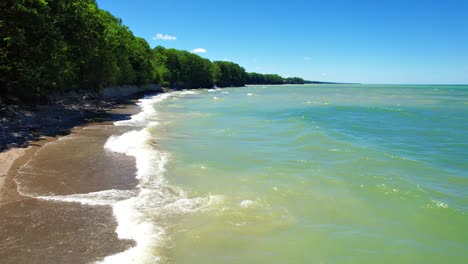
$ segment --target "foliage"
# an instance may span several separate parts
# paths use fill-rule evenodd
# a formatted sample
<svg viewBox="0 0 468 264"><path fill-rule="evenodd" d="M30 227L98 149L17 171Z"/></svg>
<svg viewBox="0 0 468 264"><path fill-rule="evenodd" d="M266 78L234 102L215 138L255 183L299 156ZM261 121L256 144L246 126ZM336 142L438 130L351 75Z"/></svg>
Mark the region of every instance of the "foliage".
<svg viewBox="0 0 468 264"><path fill-rule="evenodd" d="M216 81L216 85L219 87L228 87L233 86L237 87L245 85L246 73L244 68L235 63L226 61L214 61L215 66L214 67L214 73Z"/></svg>
<svg viewBox="0 0 468 264"><path fill-rule="evenodd" d="M276 74L262 74L253 72L251 73L247 73L246 82L248 84L304 84L305 81L301 78L297 77L284 78Z"/></svg>
<svg viewBox="0 0 468 264"><path fill-rule="evenodd" d="M288 77L290 78L285 78L284 81L285 84L304 84L305 82L305 80L299 77Z"/></svg>
<svg viewBox="0 0 468 264"><path fill-rule="evenodd" d="M207 88L213 86L212 69L212 63L208 60L189 52L173 49L166 49L160 46L159 46L154 49L156 70L161 78L161 82L166 85L176 88Z"/></svg>
<svg viewBox="0 0 468 264"><path fill-rule="evenodd" d="M163 47L159 46L154 49L154 63L156 72L162 84L175 88L186 88L190 89L197 88L208 88L215 85L219 87L240 86L245 86L245 69L236 64L231 62L219 61L212 62L195 54L185 51L173 49L166 49Z"/></svg>
<svg viewBox="0 0 468 264"><path fill-rule="evenodd" d="M2 0L0 4L0 101L11 95L23 99L32 99L70 90L98 90L109 85L142 85L150 83L157 83L175 88L197 88L243 86L247 83L256 84L304 83L300 78L283 78L274 74L246 73L244 68L232 62L222 61L212 62L193 53L159 46L152 49L144 39L137 37L117 18L108 12L98 8L95 0L75 0L71 1L55 0Z"/></svg>
<svg viewBox="0 0 468 264"><path fill-rule="evenodd" d="M60 92L67 89L74 89L95 90L109 85L130 84L135 84L139 85L159 81L153 63L153 51L144 39L136 38L128 28L122 25L121 20L116 18L109 13L98 8L95 0L78 0L72 1L50 0L8 0L0 2L0 80L1 92L0 96L4 97L9 94L23 98L43 96L55 92Z"/></svg>
<svg viewBox="0 0 468 264"><path fill-rule="evenodd" d="M0 83L1 95L4 96L9 93L14 93L24 97L31 96L35 96L54 89L60 89L65 84L67 79L73 77L70 65L61 63L66 59L67 54L67 46L57 27L53 22L53 18L51 14L51 9L46 2L35 0L5 0L0 3Z"/></svg>

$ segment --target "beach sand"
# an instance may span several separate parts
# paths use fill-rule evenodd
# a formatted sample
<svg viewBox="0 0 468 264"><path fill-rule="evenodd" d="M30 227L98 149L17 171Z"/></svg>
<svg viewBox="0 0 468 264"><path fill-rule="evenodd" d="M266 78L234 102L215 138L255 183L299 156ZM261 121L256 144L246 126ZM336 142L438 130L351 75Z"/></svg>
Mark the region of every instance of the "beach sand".
<svg viewBox="0 0 468 264"><path fill-rule="evenodd" d="M110 206L93 206L76 203L43 200L34 198L41 195L49 196L56 195L83 194L111 189L124 190L133 190L137 183L135 176L135 163L134 158L106 151L103 147L107 139L114 134L121 134L124 128L113 126L111 120L125 119L141 110L134 104L118 106L108 112L109 116L101 119L105 122L92 122L87 125L73 128L68 135L61 137L44 137L24 148L12 148L0 153L0 263L89 263L122 251L134 245L134 241L120 240L115 232L117 225Z"/></svg>
<svg viewBox="0 0 468 264"><path fill-rule="evenodd" d="M18 171L25 163L29 161L34 154L47 143L57 140L60 137L42 137L38 140L30 143L29 146L25 147L12 148L2 152L0 152L0 206L8 203L20 200L25 198L18 193L17 189L17 185L15 181L15 176L17 175Z"/></svg>
<svg viewBox="0 0 468 264"><path fill-rule="evenodd" d="M14 148L0 153L0 204L20 198L20 197L16 191L16 186L13 180L13 175L17 170L21 163L18 159L24 156L29 148ZM16 162L16 166L12 166L15 164Z"/></svg>

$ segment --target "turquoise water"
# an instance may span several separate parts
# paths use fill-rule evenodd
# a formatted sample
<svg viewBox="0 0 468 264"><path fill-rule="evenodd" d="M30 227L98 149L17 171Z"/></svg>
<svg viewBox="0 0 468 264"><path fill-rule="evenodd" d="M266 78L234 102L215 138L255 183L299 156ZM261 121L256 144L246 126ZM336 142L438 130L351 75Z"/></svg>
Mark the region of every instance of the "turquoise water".
<svg viewBox="0 0 468 264"><path fill-rule="evenodd" d="M145 213L165 230L165 240L153 248L151 253L162 257L162 261L180 263L468 263L468 227L468 86L364 85L306 85L302 86L260 86L175 93L153 103L153 124L146 129L152 134L151 147L168 155L163 175L169 190L184 197L178 204L179 213L155 210L148 206Z"/></svg>

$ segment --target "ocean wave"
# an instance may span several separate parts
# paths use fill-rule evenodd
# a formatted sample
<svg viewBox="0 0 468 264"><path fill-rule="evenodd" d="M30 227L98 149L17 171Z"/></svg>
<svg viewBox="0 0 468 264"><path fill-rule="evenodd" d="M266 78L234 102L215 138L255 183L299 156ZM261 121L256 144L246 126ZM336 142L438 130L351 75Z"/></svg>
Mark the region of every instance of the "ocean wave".
<svg viewBox="0 0 468 264"><path fill-rule="evenodd" d="M79 203L85 205L109 205L111 206L116 203L120 201L128 199L136 195L136 190L119 190L111 189L113 190L108 190L96 192L81 194L66 195L50 196L39 196L35 198L51 201L68 202L74 202Z"/></svg>
<svg viewBox="0 0 468 264"><path fill-rule="evenodd" d="M159 94L155 96L150 96L139 100L137 104L141 109L141 110L138 114L134 115L128 120L123 120L114 122L114 126L135 126L140 127L145 125L149 122L157 123L157 114L155 108L154 110L154 105L159 102L163 101L169 98L169 97L180 96L197 94L197 91L189 90L184 90L180 91L177 91L169 93L165 93Z"/></svg>
<svg viewBox="0 0 468 264"><path fill-rule="evenodd" d="M217 88L215 89L208 89L207 91L210 93L221 91L223 89Z"/></svg>
<svg viewBox="0 0 468 264"><path fill-rule="evenodd" d="M154 143L155 139L150 132L159 123L155 121L156 112L153 105L172 96L195 94L195 91L181 91L146 99L140 103L143 111L127 122L146 125L140 130L133 130L118 136L111 136L107 141L104 147L111 151L135 157L137 170L136 178L140 181L137 186L139 190L136 196L112 204L114 214L118 224L116 231L120 239L133 239L136 243L135 247L111 256L106 257L101 263L156 263L161 260L155 253L155 248L162 247L167 239L167 231L157 219L162 218L170 218L177 215L197 212L211 208L223 200L220 196L211 195L207 197L188 198L185 192L176 186L169 185L164 177L165 167L171 155L157 148Z"/></svg>
<svg viewBox="0 0 468 264"><path fill-rule="evenodd" d="M435 200L431 200L431 202L425 205L425 208L436 208L447 209L449 207L448 204L445 203L440 201Z"/></svg>
<svg viewBox="0 0 468 264"><path fill-rule="evenodd" d="M156 96L150 97L141 98L137 104L141 108L141 112L135 115L131 116L131 119L127 120L118 121L114 122L114 126L142 126L149 120L155 121L156 115L156 111L153 105L158 102L162 101L170 97L172 93L163 93L165 94L160 94Z"/></svg>
<svg viewBox="0 0 468 264"><path fill-rule="evenodd" d="M170 95L191 95L196 94L199 92L192 90L183 90L181 91L170 93Z"/></svg>
<svg viewBox="0 0 468 264"><path fill-rule="evenodd" d="M108 138L104 146L106 150L131 156L135 158L137 171L135 177L139 180L135 190L118 190L114 189L88 193L67 195L36 196L22 191L19 184L18 190L22 195L49 201L78 203L91 206L111 206L117 223L116 233L120 239L130 239L136 242L135 246L125 251L106 257L97 263L157 263L161 260L159 256L155 254L157 248L163 246L168 239L167 229L158 220L169 219L179 215L193 213L218 208L223 201L223 196L209 195L205 197L188 198L185 192L179 187L168 184L164 176L165 167L171 155L157 148L151 131L155 129L159 123L154 105L173 96L183 96L198 93L194 91L178 91L172 93L168 93L142 99L137 103L141 108L141 112L133 116L128 120L114 122L115 126L127 126L136 128L121 135L113 135ZM60 138L64 141L71 136Z"/></svg>
<svg viewBox="0 0 468 264"><path fill-rule="evenodd" d="M256 201L248 200L244 200L240 202L240 206L243 208L248 208L253 206L257 203Z"/></svg>

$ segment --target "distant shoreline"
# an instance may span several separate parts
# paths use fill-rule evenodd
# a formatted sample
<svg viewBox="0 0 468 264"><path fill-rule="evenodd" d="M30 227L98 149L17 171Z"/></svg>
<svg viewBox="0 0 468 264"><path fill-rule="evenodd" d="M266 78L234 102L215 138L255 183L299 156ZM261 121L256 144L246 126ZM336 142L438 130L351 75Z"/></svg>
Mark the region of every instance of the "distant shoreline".
<svg viewBox="0 0 468 264"><path fill-rule="evenodd" d="M340 84L347 85L363 85L363 83L349 83L331 82L325 82L311 81L307 81L309 82L294 84L287 83L277 84L245 84L246 86L263 85L281 85L279 86L286 85L300 85L317 84L337 84L342 85Z"/></svg>

